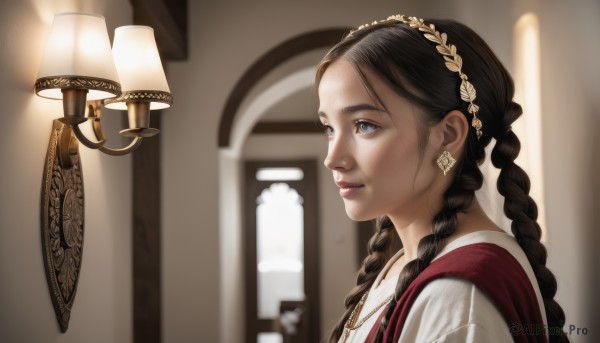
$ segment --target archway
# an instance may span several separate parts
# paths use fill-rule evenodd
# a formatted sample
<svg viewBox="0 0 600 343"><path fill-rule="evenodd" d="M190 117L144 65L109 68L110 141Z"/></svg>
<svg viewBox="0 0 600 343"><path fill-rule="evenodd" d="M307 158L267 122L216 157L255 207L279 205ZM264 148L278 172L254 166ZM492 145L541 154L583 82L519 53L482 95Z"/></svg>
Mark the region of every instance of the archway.
<svg viewBox="0 0 600 343"><path fill-rule="evenodd" d="M243 143L262 113L280 100L300 90L312 87L315 66L305 67L290 73L278 80L251 99L246 99L253 87L278 66L291 59L307 52L332 46L339 41L349 28L336 28L316 31L297 36L271 49L252 65L242 76L230 94L221 117L218 140L219 150L219 186L220 278L221 290L220 311L221 337L223 341L232 342L243 341L244 313L243 284L241 214L240 154ZM242 101L247 101L248 105L240 112ZM230 328L240 328L235 331Z"/></svg>

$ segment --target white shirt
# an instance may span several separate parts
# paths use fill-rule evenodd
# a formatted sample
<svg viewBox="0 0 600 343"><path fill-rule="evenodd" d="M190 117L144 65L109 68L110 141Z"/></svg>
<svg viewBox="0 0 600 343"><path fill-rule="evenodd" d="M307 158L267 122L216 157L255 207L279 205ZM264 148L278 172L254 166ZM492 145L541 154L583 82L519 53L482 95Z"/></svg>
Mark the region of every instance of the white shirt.
<svg viewBox="0 0 600 343"><path fill-rule="evenodd" d="M400 343L431 342L514 342L510 330L502 315L487 296L470 282L451 278L441 278L428 283L415 300L410 310L399 339ZM523 267L535 291L545 325L547 324L543 302L535 276L526 256L514 238L504 232L486 231L477 231L460 237L449 244L440 252L436 259L457 248L472 244L485 242L497 245L508 251ZM402 249L390 259L373 284L361 312L358 317L358 322L394 292L398 277L390 277L382 281L383 277L395 261L404 254ZM363 343L381 313L387 308L384 306L375 313L359 328L350 332L347 343L356 342Z"/></svg>

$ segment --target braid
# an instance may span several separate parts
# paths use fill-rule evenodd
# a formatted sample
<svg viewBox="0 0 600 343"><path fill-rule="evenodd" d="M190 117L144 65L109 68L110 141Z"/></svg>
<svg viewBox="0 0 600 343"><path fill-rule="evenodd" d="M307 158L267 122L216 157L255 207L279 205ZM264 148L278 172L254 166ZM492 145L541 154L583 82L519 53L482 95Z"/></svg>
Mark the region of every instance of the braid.
<svg viewBox="0 0 600 343"><path fill-rule="evenodd" d="M472 132L465 150L466 155L452 183L444 195L444 206L434 217L432 223L432 234L424 237L420 240L417 251L417 258L406 265L399 276L394 298L387 307L387 312L380 325L376 342L382 342L385 331L398 300L414 279L427 267L440 251L442 242L456 230L458 213L465 212L472 202L475 196L475 191L480 188L483 182L483 176L475 161L483 159L485 152Z"/></svg>
<svg viewBox="0 0 600 343"><path fill-rule="evenodd" d="M500 169L497 185L499 193L505 197L504 209L506 216L512 220L511 229L517 241L527 256L538 282L546 311L550 336L550 342L564 342L568 340L562 329L565 322L565 315L560 305L553 299L557 289L557 283L553 274L546 266L547 250L540 241L541 235L541 229L537 221L537 205L529 195L530 181L526 172L513 162L520 152L520 141L509 126L522 112L521 106L512 102L505 115L503 126L505 130L497 135L496 142L491 155L491 160L495 167Z"/></svg>
<svg viewBox="0 0 600 343"><path fill-rule="evenodd" d="M330 336L330 342L337 342L342 334L344 326L350 315L353 309L357 304L364 293L368 291L389 258L392 254L391 249L393 245L395 237L397 237L394 227L388 217L383 217L378 219L376 225L378 229L369 241L367 249L368 255L363 261L360 269L357 275L357 280L356 285L347 296L345 302L346 310L341 318L336 324Z"/></svg>

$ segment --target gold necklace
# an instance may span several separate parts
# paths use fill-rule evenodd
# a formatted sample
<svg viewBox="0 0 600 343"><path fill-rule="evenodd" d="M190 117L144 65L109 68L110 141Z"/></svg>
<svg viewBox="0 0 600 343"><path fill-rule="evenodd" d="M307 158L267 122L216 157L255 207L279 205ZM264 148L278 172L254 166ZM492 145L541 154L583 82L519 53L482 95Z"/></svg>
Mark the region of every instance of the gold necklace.
<svg viewBox="0 0 600 343"><path fill-rule="evenodd" d="M349 336L351 331L355 330L362 326L369 318L385 305L390 302L394 298L394 294L391 295L378 305L364 317L359 321L357 322L361 310L365 303L367 297L368 291L363 294L363 295L351 313L349 318L345 323L343 332L341 338L342 343L345 343Z"/></svg>

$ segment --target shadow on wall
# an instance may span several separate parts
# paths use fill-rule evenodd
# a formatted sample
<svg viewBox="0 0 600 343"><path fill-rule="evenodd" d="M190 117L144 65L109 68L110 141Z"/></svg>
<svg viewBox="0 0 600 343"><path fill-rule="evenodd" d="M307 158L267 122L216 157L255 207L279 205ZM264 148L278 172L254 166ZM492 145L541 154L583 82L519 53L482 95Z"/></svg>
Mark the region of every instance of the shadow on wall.
<svg viewBox="0 0 600 343"><path fill-rule="evenodd" d="M590 169L594 179L589 181L593 182L593 196L587 203L590 208L588 213L594 213L594 217L591 221L592 225L588 228L591 239L586 240L590 254L585 260L589 264L583 270L598 270L597 261L600 261L600 251L599 247L600 241L600 230L597 229L600 222L600 211L598 211L598 204L600 204L600 179L597 178L600 174L600 151L596 148L595 155L590 158ZM590 329L596 331L600 330L600 312L597 311L597 306L600 302L600 292L597 291L600 289L600 273L595 272L591 277L588 293L592 298L585 301L596 306L589 306L587 316L590 320ZM600 108L593 108L587 113L591 113L591 128L600 128ZM600 147L600 139L598 135L594 135L593 141L589 145L594 147ZM598 332L594 335L600 335Z"/></svg>

